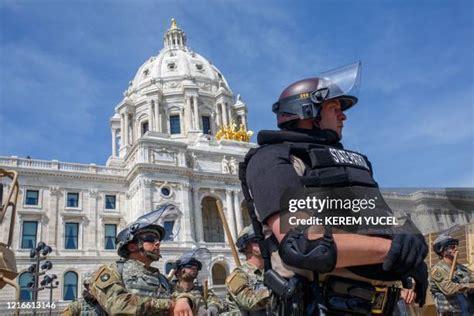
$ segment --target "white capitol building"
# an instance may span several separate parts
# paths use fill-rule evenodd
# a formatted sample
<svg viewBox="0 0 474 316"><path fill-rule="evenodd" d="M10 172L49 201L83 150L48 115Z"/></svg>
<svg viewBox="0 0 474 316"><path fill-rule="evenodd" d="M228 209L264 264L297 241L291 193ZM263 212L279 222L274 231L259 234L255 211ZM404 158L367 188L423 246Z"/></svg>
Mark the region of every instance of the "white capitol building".
<svg viewBox="0 0 474 316"><path fill-rule="evenodd" d="M200 272L207 275L210 287L222 293L225 276L235 267L216 208L216 200L221 200L234 239L240 230L250 222L246 211L243 207L243 197L237 175L238 163L255 144L227 139L216 140L216 132L233 121L247 131L247 106L232 91L223 74L212 63L186 46L186 35L173 21L164 36L164 46L157 56L150 57L138 70L111 118L111 154L105 166L39 160L14 157L0 157L0 167L18 171L20 187L13 245L17 260L20 286L25 286L31 279L26 269L31 265L29 254L31 246L43 241L54 249L48 257L54 266L48 273L58 275L59 288L54 291L54 301L61 307L82 293L82 274L94 270L100 265L118 260L113 241L116 234L128 223L164 203L174 204L176 211L165 215L164 225L168 234L176 237L162 243L162 258L156 265L163 271L169 271L169 264L186 251L203 246L212 251L211 263ZM399 210L424 211L431 208L450 207L444 195L430 192L419 192L415 194L391 194L387 196L389 203ZM464 214L454 217L445 216L420 219L424 232L438 231L455 223L464 224L470 219ZM13 287L5 286L0 293L0 313L14 297ZM7 241L10 212L0 225L0 240ZM49 290L44 290L38 295L41 301L49 301ZM22 291L22 297L27 301L30 292ZM9 189L4 184L3 195Z"/></svg>

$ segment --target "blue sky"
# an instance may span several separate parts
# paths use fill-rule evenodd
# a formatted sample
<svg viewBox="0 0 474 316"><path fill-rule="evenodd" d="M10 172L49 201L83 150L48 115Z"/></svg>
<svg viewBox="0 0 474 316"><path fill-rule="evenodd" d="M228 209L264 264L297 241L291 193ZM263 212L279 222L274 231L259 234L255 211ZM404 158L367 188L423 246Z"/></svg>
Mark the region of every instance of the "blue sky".
<svg viewBox="0 0 474 316"><path fill-rule="evenodd" d="M361 60L363 67L359 104L347 112L343 141L346 147L366 154L372 162L378 184L387 187L421 187L474 186L474 132L473 128L474 88L473 37L474 4L473 0L385 1L378 0L340 1L329 0L315 1L73 1L12 1L2 0L0 7L0 155L88 163L104 164L111 151L109 119L128 84L141 64L151 56L156 55L163 46L162 39L173 16L187 35L189 47L210 60L222 71L234 93L240 93L249 110L249 126L254 132L275 127L271 106L283 88L292 82L341 65Z"/></svg>

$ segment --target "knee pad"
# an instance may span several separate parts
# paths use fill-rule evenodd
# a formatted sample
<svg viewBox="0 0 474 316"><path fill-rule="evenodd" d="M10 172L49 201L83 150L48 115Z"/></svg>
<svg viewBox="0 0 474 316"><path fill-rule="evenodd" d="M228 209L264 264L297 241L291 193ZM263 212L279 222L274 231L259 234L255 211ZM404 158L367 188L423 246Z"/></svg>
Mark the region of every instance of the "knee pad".
<svg viewBox="0 0 474 316"><path fill-rule="evenodd" d="M314 271L320 273L326 273L331 271L335 268L337 259L337 250L333 237L325 235L321 238L314 240L308 240L303 232L299 232L294 229L289 232L286 235L279 245L279 253L281 258L284 263L296 268Z"/></svg>

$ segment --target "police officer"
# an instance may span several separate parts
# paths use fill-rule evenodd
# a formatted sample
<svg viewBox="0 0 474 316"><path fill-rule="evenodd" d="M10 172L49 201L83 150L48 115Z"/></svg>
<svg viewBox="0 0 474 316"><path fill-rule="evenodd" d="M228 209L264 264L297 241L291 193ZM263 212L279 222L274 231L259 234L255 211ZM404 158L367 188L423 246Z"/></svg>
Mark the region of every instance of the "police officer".
<svg viewBox="0 0 474 316"><path fill-rule="evenodd" d="M238 250L245 255L246 260L241 266L236 268L226 279L226 285L228 293L226 297L230 311L227 315L267 315L267 308L270 304L270 291L263 285L263 269L264 263L252 226L246 226L240 233L236 243Z"/></svg>
<svg viewBox="0 0 474 316"><path fill-rule="evenodd" d="M158 261L160 257L160 243L166 233L163 227L151 221L144 215L123 229L116 237L117 252L124 260L120 262L102 266L94 273L91 285L91 293L107 313L111 315L169 315L170 311L175 315L192 316L193 296L188 293L173 293L173 288L165 276L160 273L158 269L151 266L153 262ZM171 205L163 205L159 211L163 212Z"/></svg>
<svg viewBox="0 0 474 316"><path fill-rule="evenodd" d="M107 314L99 304L90 292L90 286L92 275L91 273L85 273L83 276L83 284L84 288L82 293L82 297L78 300L71 303L62 313L63 316L106 316Z"/></svg>
<svg viewBox="0 0 474 316"><path fill-rule="evenodd" d="M175 273L176 277L175 286L175 291L178 293L188 293L192 294L197 305L199 316L204 316L206 315L215 316L225 311L225 304L214 294L212 290L207 290L206 297L204 297L204 291L203 286L195 283L197 277L199 272L202 268L202 263L190 254L185 254L175 262Z"/></svg>
<svg viewBox="0 0 474 316"><path fill-rule="evenodd" d="M430 290L433 296L438 313L440 315L446 316L451 315L472 315L473 311L468 312L468 295L472 301L474 297L474 276L468 268L460 264L453 262L459 241L456 239L446 234L441 234L433 243L433 251L438 255L441 260L432 267L430 275ZM452 279L449 279L449 274L454 263L456 265Z"/></svg>
<svg viewBox="0 0 474 316"><path fill-rule="evenodd" d="M258 135L259 148L249 151L241 167L239 175L250 212L256 211L257 226L263 224L264 230L270 233L274 242L278 251L271 252L271 267L287 279L297 276L318 284L317 278L326 283L326 272L346 279L331 278L331 285L324 288L344 289L355 286L362 289L357 293L366 293L360 297L352 297L347 293L322 293L317 289L312 291L319 303L320 313L324 308L350 313L367 313L371 310L390 314L399 294L391 288L382 294L370 292L374 285L390 285L384 281L395 281L410 276L416 280L417 303L424 304L427 286L427 268L423 261L427 253L427 247L423 237L410 221L399 227L390 229L388 235L377 237L356 233L334 234L330 225L306 230L298 228L282 231L281 226L287 220L281 212L280 200L290 189L325 188L342 188L358 189L363 194L365 189L375 192L383 199L373 178L371 164L364 155L344 149L340 142L346 116L344 112L356 104L358 100L356 93L360 76L360 62L321 74L319 78L304 79L289 85L281 94L278 101L273 105L273 111L276 115L280 131L261 131ZM374 295L378 295L380 304L371 304ZM366 282L349 285L351 279Z"/></svg>

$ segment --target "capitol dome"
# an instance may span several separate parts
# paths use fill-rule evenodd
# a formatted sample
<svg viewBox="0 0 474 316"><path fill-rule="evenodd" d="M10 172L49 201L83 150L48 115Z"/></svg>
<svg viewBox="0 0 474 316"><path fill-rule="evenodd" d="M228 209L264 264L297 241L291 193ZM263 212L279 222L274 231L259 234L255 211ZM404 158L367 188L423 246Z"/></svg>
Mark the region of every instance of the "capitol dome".
<svg viewBox="0 0 474 316"><path fill-rule="evenodd" d="M132 90L138 90L142 87L146 86L148 82L155 80L165 82L174 80L177 78L184 78L205 84L210 84L211 90L217 91L220 83L225 89L230 90L226 80L220 71L205 58L190 49L186 45L186 38L184 33L181 29L177 27L176 22L173 20L170 28L164 37L164 47L157 56L154 56L147 60L138 70L130 85Z"/></svg>
<svg viewBox="0 0 474 316"><path fill-rule="evenodd" d="M216 92L220 87L230 92L229 86L225 78L219 70L212 63L202 56L186 46L186 34L177 26L176 21L172 19L171 26L164 36L164 47L157 56L150 57L138 70L134 78L129 84L128 92L132 93L149 86L151 82L158 82L164 85L165 89L172 85L166 85L167 82L172 82L176 80L185 80L196 83L200 87L205 90Z"/></svg>
<svg viewBox="0 0 474 316"><path fill-rule="evenodd" d="M172 19L170 28L164 34L164 46L157 56L152 56L140 66L134 77L129 83L123 95L123 100L116 106L114 115L111 119L112 125L112 156L118 158L124 158L137 141L145 135L186 141L200 134L206 134L210 140L222 128L233 123L247 131L247 108L240 97L234 96L226 79L216 66L204 57L190 49L186 44L187 38L183 30L178 27L176 21Z"/></svg>

